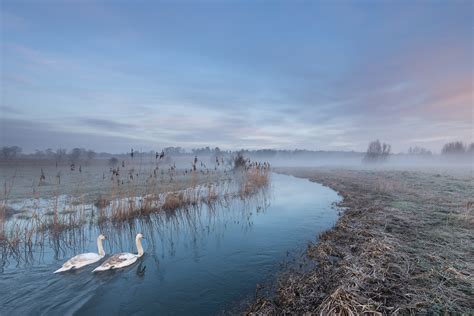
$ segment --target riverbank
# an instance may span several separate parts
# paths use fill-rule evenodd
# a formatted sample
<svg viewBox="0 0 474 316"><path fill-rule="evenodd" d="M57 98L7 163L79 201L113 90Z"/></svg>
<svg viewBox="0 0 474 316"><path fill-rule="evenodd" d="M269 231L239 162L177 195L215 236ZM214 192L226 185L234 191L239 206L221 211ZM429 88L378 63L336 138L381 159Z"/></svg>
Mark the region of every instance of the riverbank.
<svg viewBox="0 0 474 316"><path fill-rule="evenodd" d="M271 173L269 186L250 195L186 207L175 212L159 211L118 223L106 222L100 225L88 224L59 235L46 234L40 246L33 248L32 252L16 251L14 255L21 255L21 260L4 255L0 261L0 298L1 314L28 315L38 313L60 315L64 314L85 315L127 315L139 312L146 315L216 315L223 311L231 312L231 308L254 293L256 284L272 279L278 270L285 268L279 264L284 260L290 265L304 250L305 241L333 226L339 217L331 205L341 199L336 192L326 187L303 179ZM139 232L145 236L144 246L145 254L133 267L97 274L91 273L95 264L70 273L52 274L66 260L79 253L97 252L96 238L100 233L107 237L104 246L107 255L122 252L136 252L135 235ZM304 246L295 249L294 245ZM121 298L117 305L117 297Z"/></svg>
<svg viewBox="0 0 474 316"><path fill-rule="evenodd" d="M321 183L339 192L344 200L339 204L345 210L334 228L322 234L317 244L308 244L307 257L315 263L317 267L304 272L291 271L281 276L275 297L260 297L248 310L248 314L290 314L315 313L328 314L341 313L347 315L365 313L393 314L454 312L472 314L474 310L473 296L474 280L474 238L472 232L474 228L474 208L472 204L474 193L472 169L456 170L362 170L309 168L285 168L276 171Z"/></svg>

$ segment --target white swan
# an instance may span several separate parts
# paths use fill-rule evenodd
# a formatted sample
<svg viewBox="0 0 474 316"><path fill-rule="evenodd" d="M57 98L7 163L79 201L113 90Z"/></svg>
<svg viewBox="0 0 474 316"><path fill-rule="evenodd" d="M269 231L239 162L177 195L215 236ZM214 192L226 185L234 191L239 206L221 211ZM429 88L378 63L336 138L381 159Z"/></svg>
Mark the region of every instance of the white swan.
<svg viewBox="0 0 474 316"><path fill-rule="evenodd" d="M87 265L89 265L98 261L104 257L105 253L103 248L102 241L107 238L102 234L98 236L97 241L98 253L85 253L77 255L65 262L62 267L55 271L54 273L57 273L75 269L78 269Z"/></svg>
<svg viewBox="0 0 474 316"><path fill-rule="evenodd" d="M105 261L98 267L91 272L97 272L109 270L114 269L122 268L130 265L137 261L137 259L144 255L144 251L141 242L142 239L144 239L143 235L139 233L136 236L136 245L138 254L126 253L119 253L112 256Z"/></svg>

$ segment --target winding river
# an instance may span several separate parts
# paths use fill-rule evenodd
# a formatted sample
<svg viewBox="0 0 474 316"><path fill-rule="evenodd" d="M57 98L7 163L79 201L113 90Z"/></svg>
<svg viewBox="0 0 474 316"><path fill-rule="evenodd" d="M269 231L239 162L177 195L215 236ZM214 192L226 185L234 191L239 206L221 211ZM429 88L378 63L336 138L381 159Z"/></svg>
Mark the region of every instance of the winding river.
<svg viewBox="0 0 474 316"><path fill-rule="evenodd" d="M271 188L249 200L237 199L221 203L212 207L204 206L198 209L183 210L175 214L163 214L117 227L110 226L98 228L92 225L65 237L62 242L46 241L41 251L35 250L31 257L18 263L4 258L0 278L0 315L23 315L34 314L57 315L71 314L82 315L153 315L190 315L215 314L234 308L236 304L254 295L257 284L273 279L288 256L298 256L303 252L308 241L314 241L320 233L334 225L339 215L332 205L341 199L336 192L319 184L285 175L272 174ZM108 236L104 249L109 254L121 251L135 252L134 237L138 231L147 237L144 241L145 255L138 263L126 269L96 274L91 273L94 265L75 272L59 274L52 274L67 259L77 253L96 251L96 237L100 232Z"/></svg>

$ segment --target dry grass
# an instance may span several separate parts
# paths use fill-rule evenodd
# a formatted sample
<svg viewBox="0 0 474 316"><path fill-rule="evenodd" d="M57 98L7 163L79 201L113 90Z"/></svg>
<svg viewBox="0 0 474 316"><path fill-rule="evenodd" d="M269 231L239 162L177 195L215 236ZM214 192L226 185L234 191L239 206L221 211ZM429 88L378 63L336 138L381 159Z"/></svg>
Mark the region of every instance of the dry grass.
<svg viewBox="0 0 474 316"><path fill-rule="evenodd" d="M205 198L204 202L208 203L206 204L211 204L216 201L218 200L219 196L218 190L216 186L212 185L208 185L207 190L207 195Z"/></svg>
<svg viewBox="0 0 474 316"><path fill-rule="evenodd" d="M342 194L344 199L341 205L347 209L334 228L321 235L317 244L308 246L308 256L317 266L306 272L293 271L283 275L274 298L259 298L248 310L248 314L321 314L355 315L362 314L381 315L426 313L431 314L456 313L472 314L474 310L472 298L474 285L474 263L473 258L474 246L472 214L466 204L473 194L472 180L468 176L438 176L433 173L388 171L321 170L288 169L284 172L320 182L333 188Z"/></svg>
<svg viewBox="0 0 474 316"><path fill-rule="evenodd" d="M122 168L119 175L115 170L111 170L109 174L101 171L100 181L96 177L92 179L80 177L78 182L74 183L74 193L67 196L66 202L59 199L64 190L64 185L68 180L67 176L62 177L62 184L58 181L54 184L47 178L48 185L43 185L42 188L48 187L49 196L41 196L44 191L33 189L33 196L28 199L32 205L28 205L29 213L22 217L17 215L10 216L8 202L15 178L4 184L4 195L0 200L0 245L19 252L21 247L25 247L32 242L34 236L50 234L56 236L76 230L83 227L85 223L103 225L110 222L116 225L131 221L136 218L149 215L153 213L165 212L169 214L191 207L199 207L203 204L211 205L227 198L242 196L240 189L241 178L245 180L245 185L248 189L244 196L249 196L258 192L259 188L268 183L268 170L264 175L259 171L251 168L235 172L206 171L182 172L181 178L177 180L178 171L174 170L158 173L152 168L149 174L141 172L141 166L133 168ZM90 191L91 182L102 181L104 187L94 195ZM226 185L227 182L233 182L235 186ZM7 216L11 217L6 228ZM46 199L48 206L43 205Z"/></svg>
<svg viewBox="0 0 474 316"><path fill-rule="evenodd" d="M185 207L189 204L188 203L185 199L183 193L168 193L165 198L165 200L161 207L164 211L169 211L167 212L174 211Z"/></svg>
<svg viewBox="0 0 474 316"><path fill-rule="evenodd" d="M269 184L270 180L270 175L267 169L251 168L242 172L242 176L240 194L243 198L250 195L255 194L259 190L265 187Z"/></svg>

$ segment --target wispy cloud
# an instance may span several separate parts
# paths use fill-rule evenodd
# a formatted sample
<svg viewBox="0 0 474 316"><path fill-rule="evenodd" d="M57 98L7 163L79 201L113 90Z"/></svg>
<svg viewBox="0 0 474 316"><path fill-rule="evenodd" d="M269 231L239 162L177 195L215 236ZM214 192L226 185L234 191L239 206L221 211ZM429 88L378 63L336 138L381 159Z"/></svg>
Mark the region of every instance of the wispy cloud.
<svg viewBox="0 0 474 316"><path fill-rule="evenodd" d="M9 140L24 135L20 140L27 146L27 132L39 144L50 147L65 140L82 142L81 137L91 137L97 145L102 141L121 149L124 142L136 142L149 148L167 144L188 147L214 145L224 148L261 147L364 150L370 139L379 138L392 143L394 150L403 150L417 142L436 150L444 141L458 138L464 141L472 141L473 85L472 6L465 3L375 3L363 8L356 4L331 5L327 4L256 4L251 12L243 3L209 3L193 4L155 3L145 10L143 6L130 7L122 3L113 4L61 2L52 10L48 3L18 6L10 2L5 5L9 28L3 40L2 103L20 112L3 111L4 119L19 118L29 123L9 124Z"/></svg>
<svg viewBox="0 0 474 316"><path fill-rule="evenodd" d="M12 107L4 105L0 105L0 112L4 114L8 114L19 115L25 114L22 111L17 108Z"/></svg>
<svg viewBox="0 0 474 316"><path fill-rule="evenodd" d="M129 129L135 127L133 124L125 123L123 123L111 120L94 118L80 118L82 119L78 119L78 122L87 126L88 126L100 129L111 130Z"/></svg>
<svg viewBox="0 0 474 316"><path fill-rule="evenodd" d="M4 50L10 51L14 54L18 54L25 60L32 63L45 66L52 66L58 63L56 59L49 57L45 56L45 54L39 51L22 45L14 44L4 44Z"/></svg>

